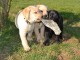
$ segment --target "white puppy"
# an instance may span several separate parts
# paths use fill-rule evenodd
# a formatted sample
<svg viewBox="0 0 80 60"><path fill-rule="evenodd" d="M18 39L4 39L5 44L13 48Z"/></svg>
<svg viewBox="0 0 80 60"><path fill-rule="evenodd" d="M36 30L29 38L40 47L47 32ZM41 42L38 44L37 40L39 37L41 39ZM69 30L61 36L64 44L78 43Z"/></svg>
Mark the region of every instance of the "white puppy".
<svg viewBox="0 0 80 60"><path fill-rule="evenodd" d="M40 22L41 21L41 17L42 15L39 11L38 7L32 6L30 6L26 8L19 12L15 21L15 24L18 29L19 29L19 33L23 47L25 51L29 51L30 49L30 48L27 41L26 34L31 32L32 31L34 27L34 23L36 22Z"/></svg>

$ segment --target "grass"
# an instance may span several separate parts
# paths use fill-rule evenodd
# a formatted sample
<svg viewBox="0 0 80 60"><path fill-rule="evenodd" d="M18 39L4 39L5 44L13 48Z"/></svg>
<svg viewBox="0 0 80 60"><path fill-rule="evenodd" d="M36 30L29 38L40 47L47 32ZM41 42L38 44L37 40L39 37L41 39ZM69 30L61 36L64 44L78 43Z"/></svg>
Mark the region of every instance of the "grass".
<svg viewBox="0 0 80 60"><path fill-rule="evenodd" d="M9 15L9 20L7 20L7 23L5 27L1 32L0 30L0 60L61 60L59 59L68 60L80 60L80 42L79 44L80 40L80 3L79 3L80 1L78 0L48 0L50 1L46 0L12 0L11 5L11 7ZM65 39L64 39L63 43L59 44L54 43L49 46L40 46L39 44L35 44L35 43L31 41L29 44L30 45L32 50L29 52L25 53L21 44L21 41L18 33L18 29L15 26L14 22L15 16L19 10L20 10L30 5L35 5L37 4L44 4L49 7L47 8L50 9L54 9L60 12L64 19L64 35Z"/></svg>

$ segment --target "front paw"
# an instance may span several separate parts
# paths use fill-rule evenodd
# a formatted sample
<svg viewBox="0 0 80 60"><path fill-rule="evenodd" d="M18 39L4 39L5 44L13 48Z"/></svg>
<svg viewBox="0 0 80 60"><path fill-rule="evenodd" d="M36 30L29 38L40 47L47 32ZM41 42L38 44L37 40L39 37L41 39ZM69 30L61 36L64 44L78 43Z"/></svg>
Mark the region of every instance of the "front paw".
<svg viewBox="0 0 80 60"><path fill-rule="evenodd" d="M27 37L28 42L29 41L32 41L34 39L31 37Z"/></svg>
<svg viewBox="0 0 80 60"><path fill-rule="evenodd" d="M26 47L24 48L25 52L27 52L31 50L30 47Z"/></svg>
<svg viewBox="0 0 80 60"><path fill-rule="evenodd" d="M45 46L49 46L51 44L47 41L46 41L43 43Z"/></svg>

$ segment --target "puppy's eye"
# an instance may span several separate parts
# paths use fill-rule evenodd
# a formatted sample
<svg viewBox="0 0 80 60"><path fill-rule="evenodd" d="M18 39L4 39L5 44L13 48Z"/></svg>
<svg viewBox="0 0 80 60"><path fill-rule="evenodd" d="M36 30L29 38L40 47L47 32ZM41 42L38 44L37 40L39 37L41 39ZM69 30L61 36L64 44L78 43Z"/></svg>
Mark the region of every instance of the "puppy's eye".
<svg viewBox="0 0 80 60"><path fill-rule="evenodd" d="M50 13L50 18L52 16Z"/></svg>
<svg viewBox="0 0 80 60"><path fill-rule="evenodd" d="M37 12L33 12L36 14L37 14Z"/></svg>
<svg viewBox="0 0 80 60"><path fill-rule="evenodd" d="M40 12L43 12L41 9Z"/></svg>

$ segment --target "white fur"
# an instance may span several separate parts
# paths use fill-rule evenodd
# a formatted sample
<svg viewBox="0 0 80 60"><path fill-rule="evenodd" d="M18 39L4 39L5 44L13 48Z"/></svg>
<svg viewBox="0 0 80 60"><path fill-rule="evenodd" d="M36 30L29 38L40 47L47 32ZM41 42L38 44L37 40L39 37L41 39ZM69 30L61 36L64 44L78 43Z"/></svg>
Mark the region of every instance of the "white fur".
<svg viewBox="0 0 80 60"><path fill-rule="evenodd" d="M27 40L28 38L26 38L26 34L28 34L30 37L31 33L33 31L34 28L34 22L40 22L41 21L41 16L43 15L39 11L37 7L31 6L28 7L24 9L21 12L20 11L15 20L15 24L17 28L19 29L19 34L21 39L22 45L25 51L29 51L30 50L30 47L29 48L28 41ZM35 13L36 12L36 13ZM28 36L27 37L28 37Z"/></svg>
<svg viewBox="0 0 80 60"><path fill-rule="evenodd" d="M23 47L25 51L29 51L30 49L30 48L27 41L26 37L26 33L28 33L33 30L34 26L34 24L29 24L25 21L27 20L24 20L24 17L22 13L21 12L18 16L17 20L18 30L19 28L19 33L22 43Z"/></svg>

